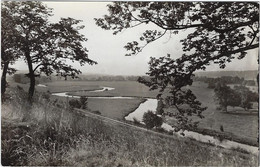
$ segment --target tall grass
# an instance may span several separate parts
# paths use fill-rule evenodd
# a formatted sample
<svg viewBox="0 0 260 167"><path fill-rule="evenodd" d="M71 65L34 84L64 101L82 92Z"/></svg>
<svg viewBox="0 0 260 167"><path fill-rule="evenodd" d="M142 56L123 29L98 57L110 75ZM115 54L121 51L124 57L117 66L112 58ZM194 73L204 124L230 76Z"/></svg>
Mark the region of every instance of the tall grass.
<svg viewBox="0 0 260 167"><path fill-rule="evenodd" d="M110 122L106 122L93 118L85 117L84 114L76 113L69 107L67 102L59 101L51 101L48 94L41 94L37 93L32 106L28 105L25 99L26 93L20 89L13 89L9 93L11 98L2 104L2 165L31 165L36 166L40 165L53 166L59 165L72 166L193 166L197 165L206 166L257 166L257 157L237 150L226 150L218 147L207 145L188 139L180 139L176 140L136 129L114 124Z"/></svg>

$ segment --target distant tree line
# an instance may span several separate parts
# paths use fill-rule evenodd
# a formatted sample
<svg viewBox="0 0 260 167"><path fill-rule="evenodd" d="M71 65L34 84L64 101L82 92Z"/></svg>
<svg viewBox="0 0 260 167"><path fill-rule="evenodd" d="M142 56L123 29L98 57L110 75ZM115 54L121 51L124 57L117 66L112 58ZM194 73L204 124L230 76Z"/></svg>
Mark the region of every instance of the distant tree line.
<svg viewBox="0 0 260 167"><path fill-rule="evenodd" d="M147 79L150 77L146 76L134 76L112 75L101 75L103 76L95 75L79 75L78 77L74 78L69 76L65 77L59 76L60 75L54 76L56 75L46 76L42 75L36 78L36 84L49 82L58 81L80 81L136 81L141 77L146 77ZM18 74L14 74L12 77L14 82L21 83L23 84L30 83L30 79L25 75L27 74L20 73Z"/></svg>
<svg viewBox="0 0 260 167"><path fill-rule="evenodd" d="M194 81L199 81L204 82L208 84L208 88L213 89L215 88L217 83L222 82L224 82L226 84L241 84L251 86L256 86L256 82L253 80L246 80L243 78L237 77L239 76L234 77L230 76L224 76L216 78L205 77L205 76L203 77L194 77Z"/></svg>
<svg viewBox="0 0 260 167"><path fill-rule="evenodd" d="M106 75L102 76L81 76L77 79L79 80L92 81L137 81L139 77L140 76L129 76L115 75L117 76L109 75Z"/></svg>
<svg viewBox="0 0 260 167"><path fill-rule="evenodd" d="M14 74L13 77L13 81L17 83L25 84L30 83L30 79L24 74ZM47 76L39 76L38 78L37 76L35 83L37 84L49 82L51 81L51 77Z"/></svg>

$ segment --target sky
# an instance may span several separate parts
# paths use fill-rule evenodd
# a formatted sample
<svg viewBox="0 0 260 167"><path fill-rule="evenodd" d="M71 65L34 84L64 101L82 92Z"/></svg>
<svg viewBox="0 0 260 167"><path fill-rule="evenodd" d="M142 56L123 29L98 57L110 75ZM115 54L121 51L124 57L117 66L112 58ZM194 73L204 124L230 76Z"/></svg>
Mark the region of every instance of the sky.
<svg viewBox="0 0 260 167"><path fill-rule="evenodd" d="M184 38L190 32L187 30L183 30L177 35L171 35L167 34L162 38L148 45L142 52L135 56L123 56L127 53L123 47L129 42L139 39L140 35L147 29L153 29L158 27L151 25L138 26L134 28L125 30L113 36L113 31L108 30L104 30L95 24L94 18L100 18L106 14L108 14L107 7L108 2L44 2L48 7L53 8L53 15L50 19L51 22L57 22L62 17L70 17L76 19L82 20L81 25L85 25L84 29L80 31L89 40L84 45L89 51L89 58L98 62L98 64L91 66L87 64L85 66L81 66L77 63L72 63L68 61L68 63L79 69L84 73L119 75L144 75L148 70L148 63L151 57L161 57L170 54L174 58L180 57L182 53L182 47L179 41ZM242 60L235 60L228 64L225 70L231 71L232 70L257 70L257 62L258 50L255 49L248 52L248 55ZM19 70L27 70L27 66L21 60L13 66ZM216 71L220 70L218 65L210 65L207 69L207 71Z"/></svg>

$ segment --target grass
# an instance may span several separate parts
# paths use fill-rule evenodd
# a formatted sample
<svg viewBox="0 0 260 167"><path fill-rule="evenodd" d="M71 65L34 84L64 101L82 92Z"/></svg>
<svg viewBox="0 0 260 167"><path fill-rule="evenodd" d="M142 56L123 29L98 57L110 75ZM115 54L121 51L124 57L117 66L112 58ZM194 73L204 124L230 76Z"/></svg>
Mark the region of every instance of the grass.
<svg viewBox="0 0 260 167"><path fill-rule="evenodd" d="M114 124L110 122L104 122L97 119L86 117L80 113L76 113L71 110L64 101L49 101L47 97L40 93L36 93L33 106L27 105L25 98L26 94L21 90L15 88L8 92L11 98L2 104L2 151L2 165L41 166L55 166L59 165L68 166L197 166L257 166L258 156L238 150L240 149L228 150L191 140L187 138L175 139L161 136L145 131Z"/></svg>
<svg viewBox="0 0 260 167"><path fill-rule="evenodd" d="M257 143L258 129L258 115L254 112L246 114L234 113L233 112L228 114L227 113L216 110L217 106L214 100L214 92L212 89L208 89L206 83L198 82L194 82L190 88L195 94L202 103L203 105L208 107L208 109L202 113L206 117L203 119L194 118L195 121L200 120L199 129L205 129L211 131L220 132L220 126L223 126L225 134L229 136L230 133L232 133L240 138L244 140L253 141L249 143ZM36 90L40 92L48 91L55 92L62 91L60 92L68 91L72 94L76 95L99 96L123 96L146 97L155 97L157 93L156 91L150 92L147 87L139 83L132 81L54 81L56 82L47 83L45 84L49 86L47 88L41 87L36 87ZM113 100L89 99L89 105L92 110L101 112L101 114L109 117L121 120L124 113L131 111L139 104L138 100L118 100L120 99ZM101 88L98 86L104 86L116 88L114 90L102 92L70 92L77 90L92 90L96 88ZM54 99L67 99L60 97L51 97ZM28 85L20 84L22 86L27 90Z"/></svg>
<svg viewBox="0 0 260 167"><path fill-rule="evenodd" d="M148 97L155 98L158 93L158 91L149 91L149 88L144 85L139 83L135 81L94 81L90 82L85 82L90 85L92 85L91 84L115 88L114 90L102 92L70 92L70 95L89 96L118 96L137 97Z"/></svg>
<svg viewBox="0 0 260 167"><path fill-rule="evenodd" d="M216 103L214 100L214 90L212 89L207 88L207 84L202 82L194 82L192 86L189 87L194 93L202 104L204 106L208 107L202 114L206 117L202 119L201 119L194 117L193 120L196 121L200 121L199 126L199 128L203 130L201 131L216 132L220 132L221 134L220 127L222 125L224 129L224 133L228 136L229 140L231 138L230 133L234 134L240 138L244 141L248 140L251 143L255 143L252 145L256 145L257 141L258 133L258 115L253 113L251 115L250 113L246 114L228 113L223 112L216 109L217 107ZM169 109L167 110L171 110L173 109Z"/></svg>
<svg viewBox="0 0 260 167"><path fill-rule="evenodd" d="M200 120L199 128L204 129L208 129L209 131L213 131L220 132L220 126L223 126L225 131L223 132L228 134L232 133L237 136L246 140L252 141L253 143L257 143L258 131L258 117L257 113L252 112L247 114L233 113L234 112L228 114L217 110L216 102L214 100L214 92L212 89L208 89L206 83L198 82L194 82L190 88L195 94L202 103L203 105L208 107L208 109L202 113L206 117L203 119L194 118L195 121ZM155 97L157 93L156 91L149 91L147 87L139 83L132 81L54 81L56 82L47 83L45 84L49 86L46 88L40 87L36 87L36 91L43 92L49 90L50 92L67 91L74 95L101 96L123 96L146 97ZM117 119L121 119L123 114L134 109L139 102L134 100L118 100L120 99L113 100L89 99L89 104L90 108L94 111L100 111L102 115ZM96 88L101 88L98 86L104 86L116 88L114 90L102 92L72 92L70 91L83 90L92 90ZM28 85L20 84L27 90ZM58 97L54 97L58 99L63 99Z"/></svg>
<svg viewBox="0 0 260 167"><path fill-rule="evenodd" d="M89 98L88 101L88 106L90 110L94 111L98 111L102 114L101 115L114 119L119 120L124 120L124 117L135 110L143 101L144 100L140 98L136 99L93 99Z"/></svg>

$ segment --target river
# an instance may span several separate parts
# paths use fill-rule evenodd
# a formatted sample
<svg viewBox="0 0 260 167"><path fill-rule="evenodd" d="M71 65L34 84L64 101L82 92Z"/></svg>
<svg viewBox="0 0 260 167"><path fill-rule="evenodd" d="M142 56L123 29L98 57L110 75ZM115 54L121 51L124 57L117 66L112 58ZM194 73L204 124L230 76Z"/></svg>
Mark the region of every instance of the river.
<svg viewBox="0 0 260 167"><path fill-rule="evenodd" d="M230 149L233 148L240 148L252 153L258 155L258 147L256 147L236 142L228 140L226 140L220 141L212 136L206 135L191 131L186 131L184 132L185 136L183 136L179 133L175 133L181 137L187 137L195 139L202 142L214 144L218 146L219 146ZM125 117L126 120L133 121L135 119L142 123L143 114L149 110L154 112L155 113L157 106L157 99L147 98L145 102L141 103L137 109ZM127 97L119 96L115 97L105 96L104 97L100 96L97 96L93 97L88 97L86 98L106 99L133 99L136 97ZM67 97L76 98L80 98L80 96L76 96L68 95L68 92L62 92L60 93L53 93L52 95L56 96ZM161 127L167 131L174 131L174 128L168 124L167 123L163 123ZM99 90L89 91L90 92L100 92L112 90L115 88L105 87L101 87L103 88Z"/></svg>

